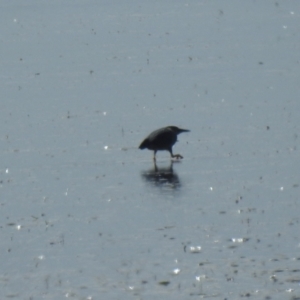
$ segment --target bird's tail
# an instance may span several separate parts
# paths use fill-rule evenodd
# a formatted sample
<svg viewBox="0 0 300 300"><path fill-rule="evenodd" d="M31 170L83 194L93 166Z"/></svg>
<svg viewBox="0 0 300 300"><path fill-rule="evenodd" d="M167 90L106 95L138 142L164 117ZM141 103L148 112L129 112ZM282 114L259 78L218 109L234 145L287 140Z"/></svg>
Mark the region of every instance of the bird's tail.
<svg viewBox="0 0 300 300"><path fill-rule="evenodd" d="M148 139L146 139L140 144L139 149L144 149L148 147L148 143L149 143Z"/></svg>

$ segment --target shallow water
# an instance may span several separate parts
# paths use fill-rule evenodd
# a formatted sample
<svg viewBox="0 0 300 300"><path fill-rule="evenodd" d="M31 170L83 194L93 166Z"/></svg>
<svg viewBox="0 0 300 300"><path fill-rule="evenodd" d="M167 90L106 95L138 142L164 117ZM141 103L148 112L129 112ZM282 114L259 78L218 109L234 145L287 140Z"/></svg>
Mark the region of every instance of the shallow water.
<svg viewBox="0 0 300 300"><path fill-rule="evenodd" d="M64 3L55 0L50 3L14 1L1 5L2 35L2 75L0 129L2 164L0 170L1 243L2 247L0 289L1 298L24 299L179 299L196 298L235 299L244 297L262 299L296 299L300 298L299 205L299 54L299 2L271 1L246 3L214 1L194 3L175 1L144 3L99 3L95 1ZM148 133L165 125L174 125L192 130L180 135L173 152L183 155L184 160L171 162L167 152L158 152L156 166L152 159L152 152L138 149L139 144Z"/></svg>

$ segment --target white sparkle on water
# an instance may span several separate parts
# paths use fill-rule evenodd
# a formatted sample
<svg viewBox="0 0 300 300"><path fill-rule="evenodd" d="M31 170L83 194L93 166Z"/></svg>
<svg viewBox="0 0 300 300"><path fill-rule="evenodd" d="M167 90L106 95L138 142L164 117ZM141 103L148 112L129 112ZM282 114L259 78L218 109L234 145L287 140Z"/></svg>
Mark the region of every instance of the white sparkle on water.
<svg viewBox="0 0 300 300"><path fill-rule="evenodd" d="M190 246L190 252L193 253L199 253L201 250L201 246Z"/></svg>

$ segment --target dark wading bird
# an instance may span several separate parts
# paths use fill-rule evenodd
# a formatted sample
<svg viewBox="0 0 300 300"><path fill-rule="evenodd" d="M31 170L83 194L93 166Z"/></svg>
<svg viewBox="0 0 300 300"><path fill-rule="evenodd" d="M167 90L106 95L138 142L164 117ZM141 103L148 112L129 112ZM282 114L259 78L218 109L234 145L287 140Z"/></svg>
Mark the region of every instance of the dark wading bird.
<svg viewBox="0 0 300 300"><path fill-rule="evenodd" d="M146 148L154 151L154 157L153 155L154 162L156 159L156 152L160 150L164 150L169 151L170 154L172 158L182 159L183 157L179 154L175 154L174 156L172 149L173 145L176 143L177 139L177 135L183 132L188 132L191 130L181 129L175 126L169 126L154 131L147 137L144 140L141 144L140 143L139 149L144 149Z"/></svg>

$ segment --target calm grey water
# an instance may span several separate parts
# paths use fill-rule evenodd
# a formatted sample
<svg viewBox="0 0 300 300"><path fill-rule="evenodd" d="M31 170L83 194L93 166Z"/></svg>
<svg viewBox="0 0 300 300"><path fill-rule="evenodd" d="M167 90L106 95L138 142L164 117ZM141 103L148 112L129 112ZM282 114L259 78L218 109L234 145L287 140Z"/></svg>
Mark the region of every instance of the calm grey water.
<svg viewBox="0 0 300 300"><path fill-rule="evenodd" d="M229 1L155 1L150 2L94 1L49 2L16 0L1 3L1 68L0 151L2 159L0 170L1 257L0 290L1 299L233 299L244 298L267 299L300 299L299 168L299 122L300 100L299 41L300 5L299 1ZM138 145L149 132L165 125L174 125L192 130L181 135L173 151L184 156L181 162L171 162L167 152L158 152L156 167L150 151L138 149Z"/></svg>

